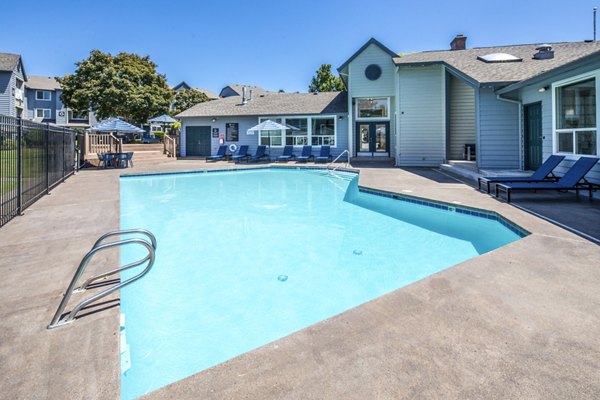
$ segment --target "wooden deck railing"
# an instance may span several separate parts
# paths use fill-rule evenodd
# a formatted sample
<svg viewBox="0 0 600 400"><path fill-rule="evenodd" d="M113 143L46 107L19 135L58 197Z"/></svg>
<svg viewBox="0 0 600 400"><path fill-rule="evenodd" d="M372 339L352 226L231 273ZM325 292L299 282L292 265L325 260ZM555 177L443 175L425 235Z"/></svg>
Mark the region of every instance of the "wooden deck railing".
<svg viewBox="0 0 600 400"><path fill-rule="evenodd" d="M114 153L122 152L122 140L116 137L112 134L99 134L86 132L85 136L84 155L86 159L91 157L95 157L96 153L105 153L116 152Z"/></svg>
<svg viewBox="0 0 600 400"><path fill-rule="evenodd" d="M164 154L167 154L168 157L175 157L176 155L176 139L165 134L163 138L164 150Z"/></svg>

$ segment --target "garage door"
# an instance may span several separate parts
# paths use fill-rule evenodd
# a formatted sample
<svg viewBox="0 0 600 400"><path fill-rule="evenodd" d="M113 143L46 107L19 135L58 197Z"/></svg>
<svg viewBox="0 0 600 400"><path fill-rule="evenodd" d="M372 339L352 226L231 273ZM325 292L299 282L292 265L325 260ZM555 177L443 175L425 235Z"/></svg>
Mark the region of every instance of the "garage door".
<svg viewBox="0 0 600 400"><path fill-rule="evenodd" d="M211 156L211 126L188 126L186 129L186 156Z"/></svg>

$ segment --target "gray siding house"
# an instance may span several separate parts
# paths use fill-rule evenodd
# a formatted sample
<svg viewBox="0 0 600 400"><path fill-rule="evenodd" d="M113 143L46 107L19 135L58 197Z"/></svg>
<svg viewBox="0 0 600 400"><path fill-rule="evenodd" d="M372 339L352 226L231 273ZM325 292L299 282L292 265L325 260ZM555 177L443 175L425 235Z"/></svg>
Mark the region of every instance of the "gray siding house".
<svg viewBox="0 0 600 400"><path fill-rule="evenodd" d="M81 115L74 113L63 104L60 98L62 92L60 84L55 78L44 76L29 76L26 82L26 113L25 118L41 122L78 128L85 128L97 124L93 113L85 113Z"/></svg>
<svg viewBox="0 0 600 400"><path fill-rule="evenodd" d="M26 104L25 93L25 86L24 84L27 79L21 56L17 54L4 53L0 53L0 115L5 115L15 117L23 117Z"/></svg>
<svg viewBox="0 0 600 400"><path fill-rule="evenodd" d="M347 117L347 98L345 92L328 92L315 94L303 93L267 93L249 98L233 96L198 104L176 116L182 122L180 152L182 156L204 156L215 154L220 144L248 145L253 154L259 144L270 145L271 156L281 155L284 145L295 145L297 155L303 145L314 145L317 149L322 145L330 145L332 154L336 156L348 147ZM292 126L298 129L266 132L247 131L266 119Z"/></svg>

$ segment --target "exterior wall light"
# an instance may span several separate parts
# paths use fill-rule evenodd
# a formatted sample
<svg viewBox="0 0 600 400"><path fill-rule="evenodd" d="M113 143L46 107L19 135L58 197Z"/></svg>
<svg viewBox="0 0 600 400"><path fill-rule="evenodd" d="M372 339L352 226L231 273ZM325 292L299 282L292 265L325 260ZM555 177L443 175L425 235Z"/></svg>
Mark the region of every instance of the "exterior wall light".
<svg viewBox="0 0 600 400"><path fill-rule="evenodd" d="M217 121L217 118L212 118L212 121L213 123Z"/></svg>
<svg viewBox="0 0 600 400"><path fill-rule="evenodd" d="M540 93L542 93L549 89L549 86L545 86L538 89L539 94Z"/></svg>
<svg viewBox="0 0 600 400"><path fill-rule="evenodd" d="M343 116L341 115L339 115L338 119L341 120L343 119Z"/></svg>

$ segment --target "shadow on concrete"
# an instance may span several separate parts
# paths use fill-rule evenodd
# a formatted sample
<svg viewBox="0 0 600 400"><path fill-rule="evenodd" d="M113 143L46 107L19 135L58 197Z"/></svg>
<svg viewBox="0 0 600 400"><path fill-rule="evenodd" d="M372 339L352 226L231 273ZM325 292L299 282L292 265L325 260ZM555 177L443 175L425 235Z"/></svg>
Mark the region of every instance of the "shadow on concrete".
<svg viewBox="0 0 600 400"><path fill-rule="evenodd" d="M436 169L430 168L404 167L402 168L398 168L405 171L418 176L422 177L440 184L456 184L458 180L459 183L464 181L456 179L452 176L445 174Z"/></svg>

